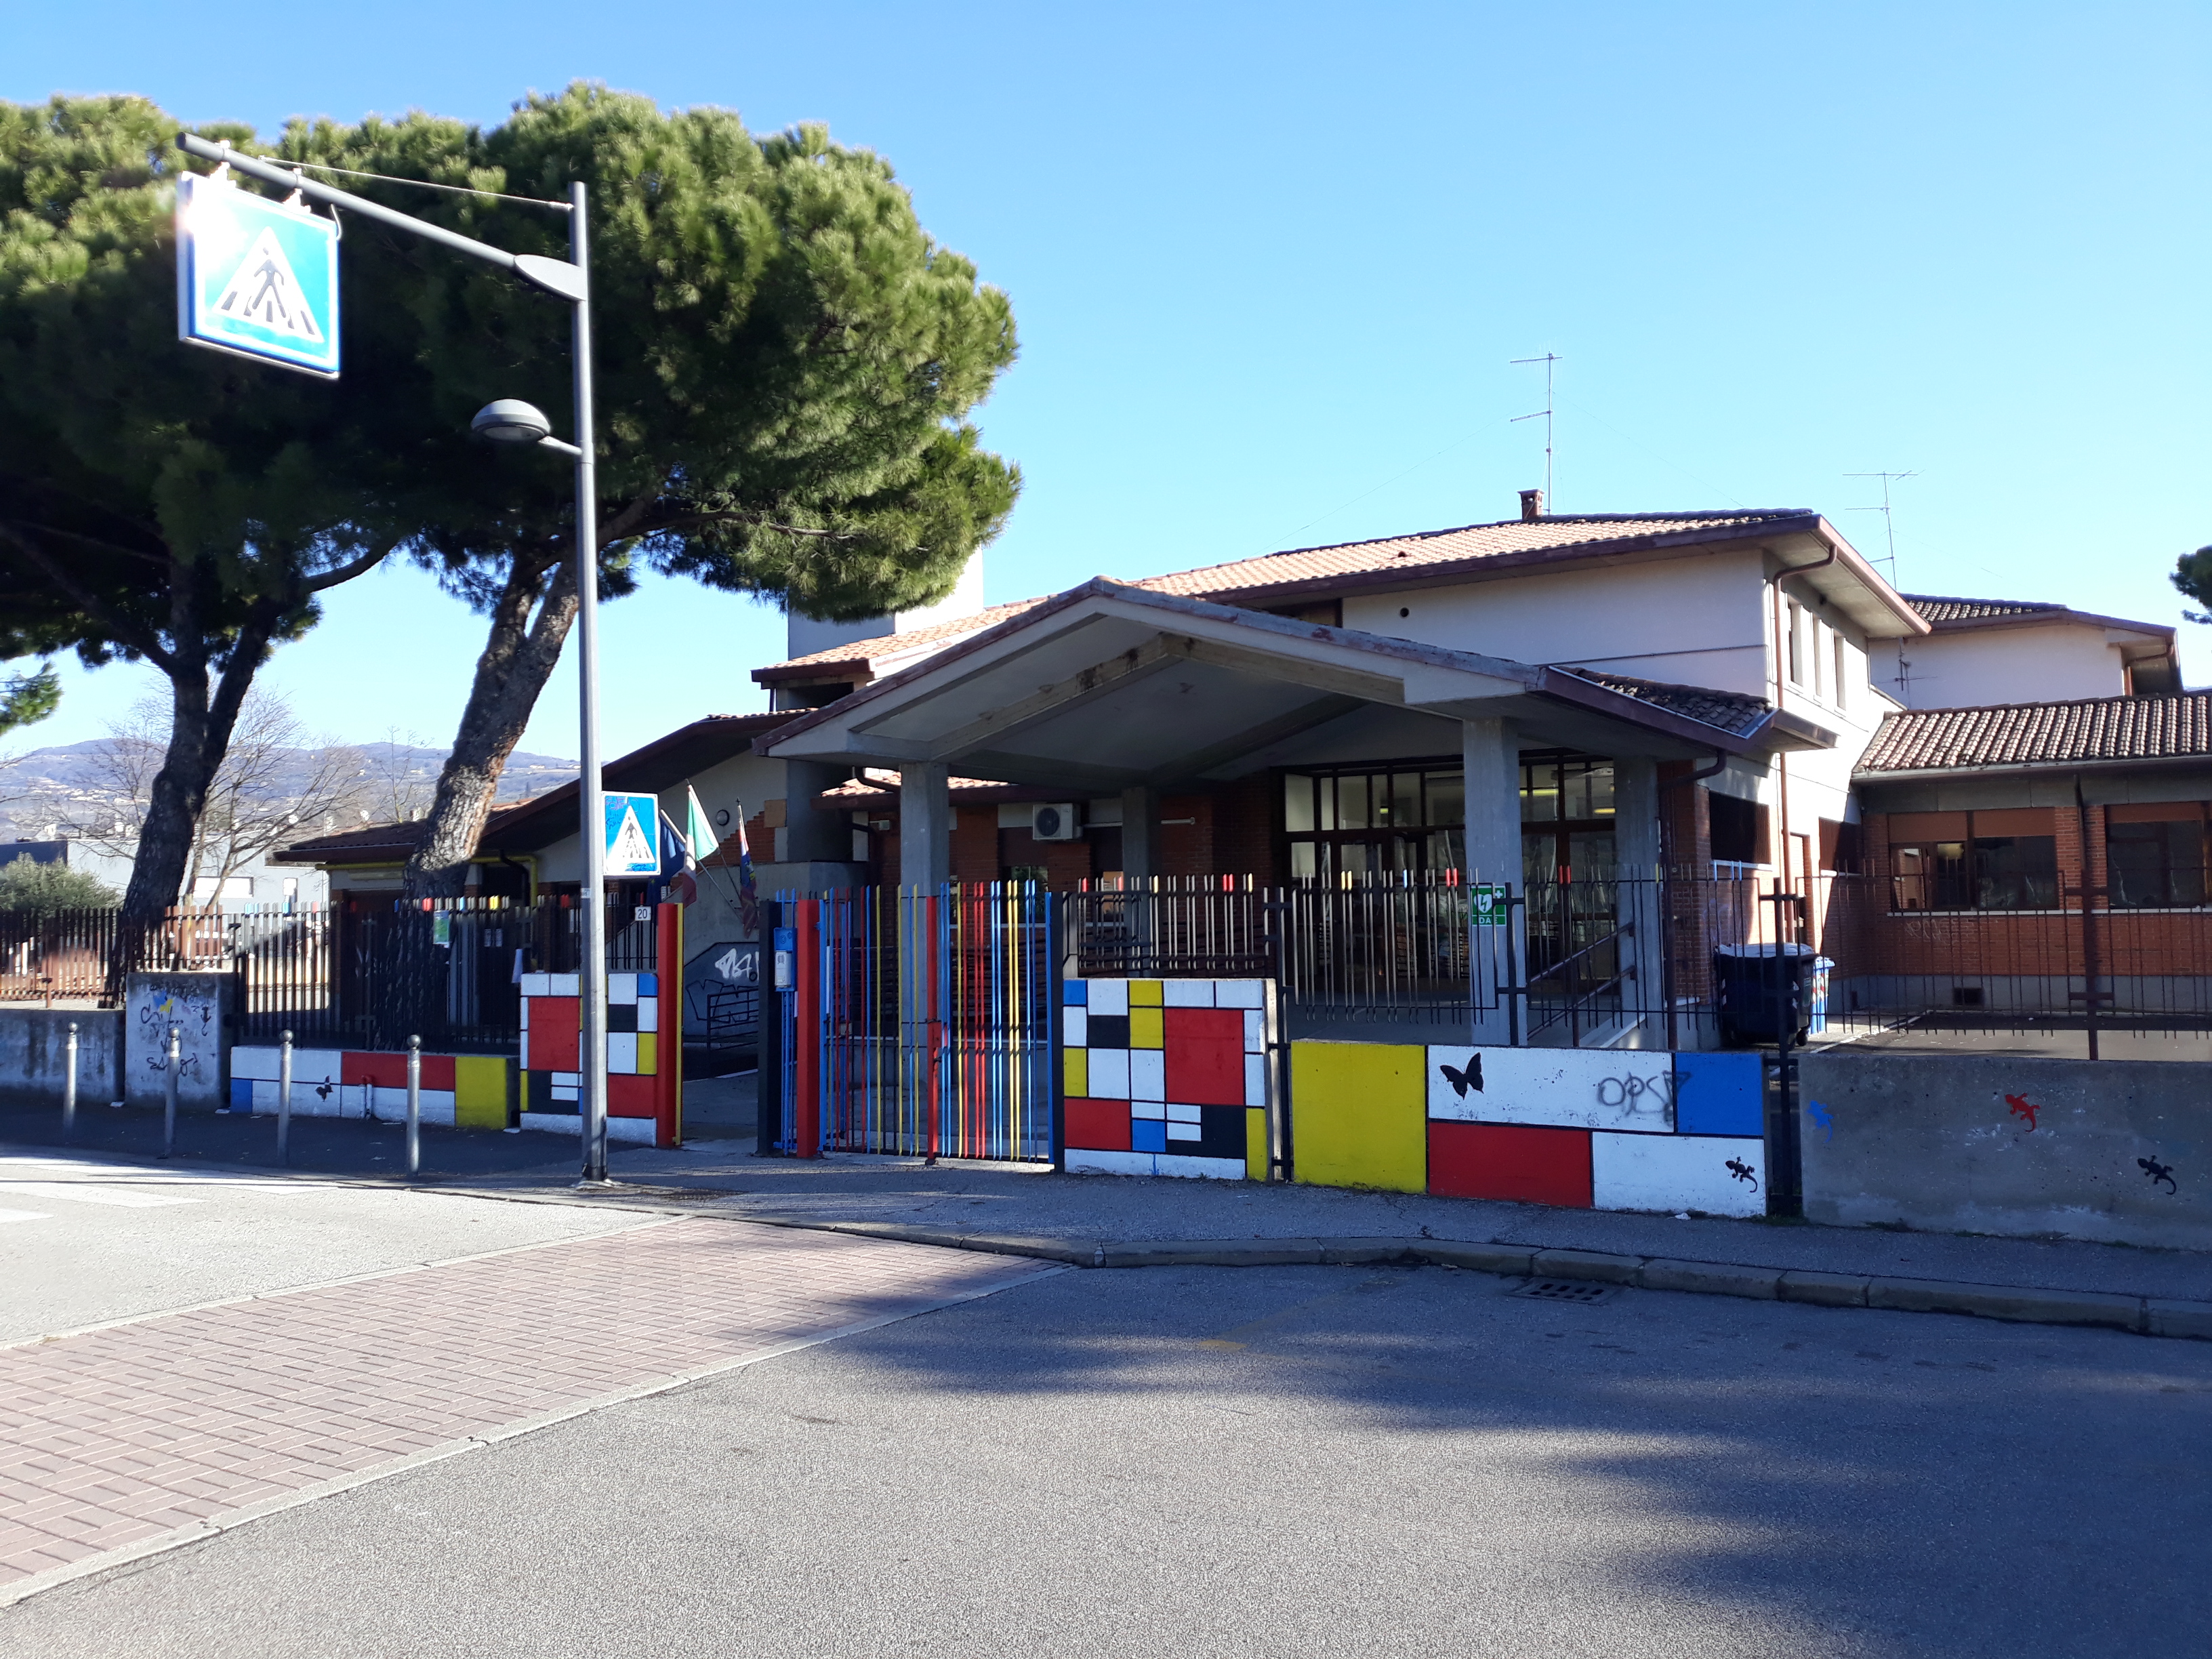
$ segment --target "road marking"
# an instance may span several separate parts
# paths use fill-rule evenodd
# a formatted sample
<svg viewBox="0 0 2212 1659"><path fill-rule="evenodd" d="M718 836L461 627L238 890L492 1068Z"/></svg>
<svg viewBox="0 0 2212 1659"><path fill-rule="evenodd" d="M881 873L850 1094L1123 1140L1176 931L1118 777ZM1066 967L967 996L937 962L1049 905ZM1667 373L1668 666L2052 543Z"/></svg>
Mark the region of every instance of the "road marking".
<svg viewBox="0 0 2212 1659"><path fill-rule="evenodd" d="M152 1207L198 1203L201 1200L84 1182L77 1182L0 1180L0 1196L44 1198L123 1207Z"/></svg>
<svg viewBox="0 0 2212 1659"><path fill-rule="evenodd" d="M0 1208L0 1223L50 1218L46 1213L35 1212Z"/></svg>

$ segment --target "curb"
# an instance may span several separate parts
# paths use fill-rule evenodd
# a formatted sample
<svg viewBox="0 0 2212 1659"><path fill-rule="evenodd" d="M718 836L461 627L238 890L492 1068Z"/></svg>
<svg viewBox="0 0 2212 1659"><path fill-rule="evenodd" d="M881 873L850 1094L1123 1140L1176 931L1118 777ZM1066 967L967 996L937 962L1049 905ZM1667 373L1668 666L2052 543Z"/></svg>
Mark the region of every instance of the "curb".
<svg viewBox="0 0 2212 1659"><path fill-rule="evenodd" d="M1818 1306L1962 1315L2016 1322L2105 1328L2157 1337L2212 1340L2212 1303L2097 1292L1905 1279L1418 1237L1306 1237L1093 1243L963 1232L889 1223L836 1222L755 1213L725 1217L761 1224L840 1232L899 1242L1039 1258L1083 1267L1240 1267L1399 1263L1445 1266L1505 1276L1593 1281L1659 1291L1729 1296Z"/></svg>

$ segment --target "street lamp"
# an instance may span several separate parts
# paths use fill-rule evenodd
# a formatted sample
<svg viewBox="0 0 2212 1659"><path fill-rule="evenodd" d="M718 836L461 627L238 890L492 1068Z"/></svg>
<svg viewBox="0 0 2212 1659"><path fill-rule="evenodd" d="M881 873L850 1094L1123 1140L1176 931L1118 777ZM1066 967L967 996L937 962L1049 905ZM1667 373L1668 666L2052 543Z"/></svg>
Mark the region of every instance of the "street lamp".
<svg viewBox="0 0 2212 1659"><path fill-rule="evenodd" d="M549 447L574 461L575 476L574 557L576 571L580 694L580 814L583 860L584 958L580 987L580 1101L585 1181L606 1180L606 1000L605 831L597 714L597 528L586 186L572 180L568 201L538 204L568 215L570 258L566 261L537 254L514 254L303 176L301 170L246 155L221 142L179 132L175 143L185 152L501 268L530 286L571 306L574 444L554 439L544 414L520 400L500 400L482 410L471 425L489 440Z"/></svg>

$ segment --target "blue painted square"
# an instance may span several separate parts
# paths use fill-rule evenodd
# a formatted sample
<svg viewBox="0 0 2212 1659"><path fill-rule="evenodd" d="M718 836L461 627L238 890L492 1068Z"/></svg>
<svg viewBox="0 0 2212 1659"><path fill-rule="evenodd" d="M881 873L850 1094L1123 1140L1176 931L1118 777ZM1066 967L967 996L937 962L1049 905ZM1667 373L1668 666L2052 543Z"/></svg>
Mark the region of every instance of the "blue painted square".
<svg viewBox="0 0 2212 1659"><path fill-rule="evenodd" d="M641 1000L657 997L657 975L653 973L641 973L636 975L636 994Z"/></svg>
<svg viewBox="0 0 2212 1659"><path fill-rule="evenodd" d="M1087 981L1080 980L1063 980L1062 984L1063 995L1062 1000L1064 1006L1087 1006Z"/></svg>
<svg viewBox="0 0 2212 1659"><path fill-rule="evenodd" d="M252 1079L234 1077L230 1085L230 1109L235 1111L251 1113L252 1107Z"/></svg>
<svg viewBox="0 0 2212 1659"><path fill-rule="evenodd" d="M1758 1054L1678 1053L1674 1070L1677 1133L1690 1134L1759 1137L1764 1132L1762 1059Z"/></svg>
<svg viewBox="0 0 2212 1659"><path fill-rule="evenodd" d="M1132 1121L1131 1148L1133 1152L1158 1153L1166 1151L1166 1122L1160 1119L1138 1119Z"/></svg>

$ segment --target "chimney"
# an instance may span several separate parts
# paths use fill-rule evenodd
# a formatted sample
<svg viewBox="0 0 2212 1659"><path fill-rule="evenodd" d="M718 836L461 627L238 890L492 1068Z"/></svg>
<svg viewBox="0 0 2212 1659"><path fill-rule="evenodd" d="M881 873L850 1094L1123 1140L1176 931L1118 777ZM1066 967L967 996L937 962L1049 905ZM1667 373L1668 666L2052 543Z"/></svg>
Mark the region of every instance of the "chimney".
<svg viewBox="0 0 2212 1659"><path fill-rule="evenodd" d="M1519 491L1522 520L1531 522L1540 520L1544 516L1545 507L1544 491L1539 488Z"/></svg>

